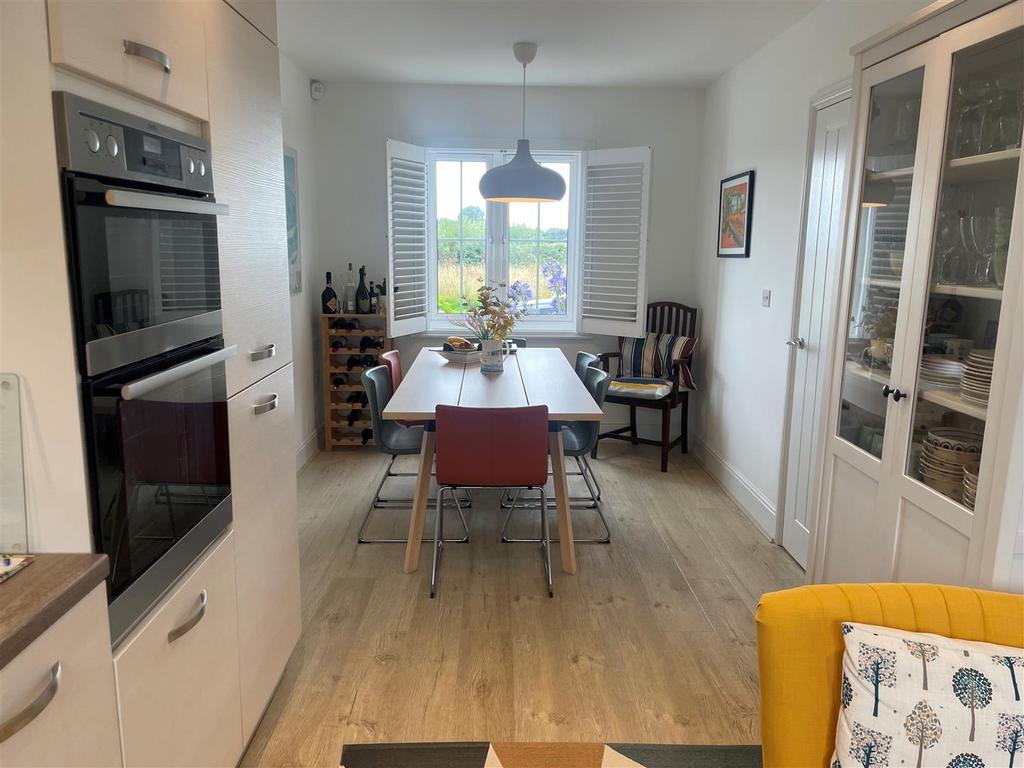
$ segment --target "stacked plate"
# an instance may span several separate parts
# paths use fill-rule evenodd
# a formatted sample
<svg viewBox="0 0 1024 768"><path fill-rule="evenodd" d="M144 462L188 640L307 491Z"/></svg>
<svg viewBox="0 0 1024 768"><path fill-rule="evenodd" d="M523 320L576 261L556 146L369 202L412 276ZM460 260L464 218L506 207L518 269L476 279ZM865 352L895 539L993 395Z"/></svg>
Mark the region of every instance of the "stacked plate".
<svg viewBox="0 0 1024 768"><path fill-rule="evenodd" d="M922 479L925 484L958 501L964 499L965 485L965 469L976 475L981 459L982 436L977 433L960 429L944 427L938 427L929 431L923 440L921 456L918 461L918 467Z"/></svg>
<svg viewBox="0 0 1024 768"><path fill-rule="evenodd" d="M922 382L934 388L956 390L960 389L962 376L965 369L965 363L952 355L940 354L924 354L921 359L920 375Z"/></svg>
<svg viewBox="0 0 1024 768"><path fill-rule="evenodd" d="M970 353L967 359L960 385L960 394L963 399L976 403L987 404L991 385L994 350L975 350Z"/></svg>
<svg viewBox="0 0 1024 768"><path fill-rule="evenodd" d="M972 511L975 507L978 479L977 471L972 472L965 466L963 469L963 504Z"/></svg>

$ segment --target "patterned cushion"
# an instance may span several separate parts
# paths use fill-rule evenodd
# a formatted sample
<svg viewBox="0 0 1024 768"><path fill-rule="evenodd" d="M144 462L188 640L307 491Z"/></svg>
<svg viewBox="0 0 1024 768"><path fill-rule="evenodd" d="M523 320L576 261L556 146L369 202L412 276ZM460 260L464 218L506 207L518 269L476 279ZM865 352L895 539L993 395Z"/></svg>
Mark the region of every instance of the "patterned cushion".
<svg viewBox="0 0 1024 768"><path fill-rule="evenodd" d="M686 361L692 353L697 341L696 337L690 337L649 333L640 338L620 338L620 377L670 378L674 361ZM684 362L678 366L677 374L679 387L689 390L696 390L694 379L688 365Z"/></svg>
<svg viewBox="0 0 1024 768"><path fill-rule="evenodd" d="M637 377L614 378L609 385L608 394L656 400L667 396L672 391L672 384L669 380Z"/></svg>
<svg viewBox="0 0 1024 768"><path fill-rule="evenodd" d="M841 703L832 767L851 768L858 766L934 766L942 768L978 768L1013 764L1013 753L1024 750L1024 707L1021 696L1024 685L1024 649L853 623L843 623L845 650L842 666Z"/></svg>

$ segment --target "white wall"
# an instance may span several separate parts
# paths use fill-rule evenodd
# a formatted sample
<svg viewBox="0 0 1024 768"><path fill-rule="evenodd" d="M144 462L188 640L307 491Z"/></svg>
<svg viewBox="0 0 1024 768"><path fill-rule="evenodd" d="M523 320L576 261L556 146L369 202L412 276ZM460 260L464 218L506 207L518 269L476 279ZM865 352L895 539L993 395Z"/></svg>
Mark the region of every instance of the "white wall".
<svg viewBox="0 0 1024 768"><path fill-rule="evenodd" d="M849 47L894 23L925 3L918 0L869 2L830 0L724 75L707 90L700 197L703 213L695 247L696 267L690 293L704 309L698 378L703 393L694 399L695 452L770 536L775 533L790 357L784 344L791 331L800 252L801 208L806 168L810 102L818 91L853 74ZM715 258L719 180L752 167L756 172L750 260ZM761 307L761 290L772 289L771 308Z"/></svg>
<svg viewBox="0 0 1024 768"><path fill-rule="evenodd" d="M45 5L41 0L0 3L0 212L0 372L19 374L30 552L90 551L91 547L81 423L60 196L55 161L56 155Z"/></svg>
<svg viewBox="0 0 1024 768"><path fill-rule="evenodd" d="M320 246L313 277L321 282L325 271L341 272L348 262L367 265L368 278L377 281L387 273L385 139L390 138L432 146L514 148L521 121L521 92L519 88L385 84L328 84L324 99L314 105L316 140ZM687 278L694 255L700 161L700 139L703 117L703 92L693 88L538 88L528 90L527 131L535 147L576 149L652 145L653 159L649 249L649 300L696 301L697 295ZM577 350L609 351L615 348L614 338L588 338L557 341L570 356ZM398 345L408 366L423 339L406 339ZM618 424L624 416L612 413L610 420Z"/></svg>
<svg viewBox="0 0 1024 768"><path fill-rule="evenodd" d="M282 54L280 58L280 69L284 143L296 151L298 160L299 202L299 238L302 267L302 292L291 295L291 318L294 370L297 465L301 467L318 449L318 417L317 413L319 369L317 313L323 278L317 256L319 252L317 190L316 184L318 160L314 139L313 116L313 103L309 95L309 77L293 62Z"/></svg>

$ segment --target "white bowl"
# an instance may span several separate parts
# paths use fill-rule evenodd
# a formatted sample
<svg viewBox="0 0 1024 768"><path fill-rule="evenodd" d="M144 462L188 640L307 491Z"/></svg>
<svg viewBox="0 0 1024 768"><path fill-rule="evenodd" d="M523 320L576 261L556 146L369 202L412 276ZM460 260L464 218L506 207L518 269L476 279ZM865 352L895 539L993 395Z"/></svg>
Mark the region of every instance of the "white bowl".
<svg viewBox="0 0 1024 768"><path fill-rule="evenodd" d="M451 363L463 365L474 364L479 363L481 358L481 352L478 350L454 351L448 351L441 349L435 349L435 351Z"/></svg>

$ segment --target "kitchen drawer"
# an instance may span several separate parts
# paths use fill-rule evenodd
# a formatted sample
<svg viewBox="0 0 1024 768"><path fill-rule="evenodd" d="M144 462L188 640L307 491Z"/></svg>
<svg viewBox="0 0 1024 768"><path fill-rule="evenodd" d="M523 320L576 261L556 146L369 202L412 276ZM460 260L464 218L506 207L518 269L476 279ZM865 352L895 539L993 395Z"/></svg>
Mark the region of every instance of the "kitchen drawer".
<svg viewBox="0 0 1024 768"><path fill-rule="evenodd" d="M216 168L216 194L218 201L230 205L230 215L217 220L224 336L227 344L238 345L240 353L226 363L228 396L235 394L292 361L283 174L283 149L278 49L225 2L206 3L208 48L210 111L209 139Z"/></svg>
<svg viewBox="0 0 1024 768"><path fill-rule="evenodd" d="M56 691L43 710L32 720L0 744L0 765L27 768L46 766L73 768L80 766L122 766L108 624L105 583L95 588L0 671L0 723L5 723L56 686ZM60 667L55 679L53 671L58 662ZM18 588L15 580L10 588Z"/></svg>
<svg viewBox="0 0 1024 768"><path fill-rule="evenodd" d="M292 365L287 366L231 398L228 405L236 562L243 735L248 739L260 718L297 641L301 627L296 502L295 438Z"/></svg>
<svg viewBox="0 0 1024 768"><path fill-rule="evenodd" d="M51 61L205 121L209 114L206 75L206 46L203 23L203 1L159 0L47 0ZM166 72L163 65L146 56L146 48L134 56L126 52L125 40L152 49L149 56L167 55L171 70Z"/></svg>
<svg viewBox="0 0 1024 768"><path fill-rule="evenodd" d="M195 565L184 579L138 629L115 652L114 663L124 760L127 766L226 766L236 764L244 747L241 733L233 540L230 532ZM172 639L173 633L188 630ZM205 593L205 609L200 607Z"/></svg>

